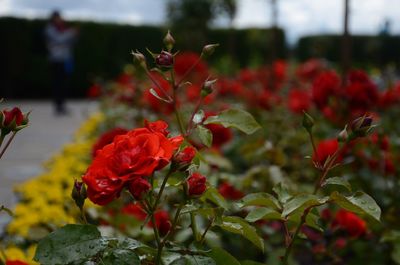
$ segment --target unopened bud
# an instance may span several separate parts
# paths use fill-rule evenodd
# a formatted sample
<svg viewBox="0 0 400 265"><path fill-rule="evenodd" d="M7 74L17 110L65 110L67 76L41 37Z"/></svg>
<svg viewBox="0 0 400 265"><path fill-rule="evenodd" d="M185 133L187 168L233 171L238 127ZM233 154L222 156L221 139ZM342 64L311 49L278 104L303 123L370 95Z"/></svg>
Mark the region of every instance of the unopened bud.
<svg viewBox="0 0 400 265"><path fill-rule="evenodd" d="M204 176L199 173L195 172L187 179L186 184L187 188L186 190L188 195L192 197L196 197L201 195L205 192L207 188L206 184L207 180L205 176Z"/></svg>
<svg viewBox="0 0 400 265"><path fill-rule="evenodd" d="M212 93L213 91L213 85L216 83L217 79L213 79L215 80L208 80L204 82L201 92L201 96L204 97L205 97Z"/></svg>
<svg viewBox="0 0 400 265"><path fill-rule="evenodd" d="M173 163L175 163L179 170L185 170L188 168L196 154L196 149L190 146L188 146L183 150L175 155L174 160L173 158Z"/></svg>
<svg viewBox="0 0 400 265"><path fill-rule="evenodd" d="M202 51L202 55L207 56L209 56L214 53L215 49L215 48L219 46L219 44L209 44L205 46L204 46Z"/></svg>
<svg viewBox="0 0 400 265"><path fill-rule="evenodd" d="M157 55L155 60L157 65L163 68L169 68L173 67L174 58L172 54L168 52L164 51L163 51L158 55Z"/></svg>
<svg viewBox="0 0 400 265"><path fill-rule="evenodd" d="M145 68L147 67L146 60L145 56L141 53L137 51L135 52L132 51L131 54L133 55L134 59L134 61L138 62L141 66L141 67Z"/></svg>
<svg viewBox="0 0 400 265"><path fill-rule="evenodd" d="M24 114L21 111L18 107L14 107L13 109L9 110L6 109L0 112L0 128L2 132L3 135L5 135L12 131L18 131L24 128L28 125L29 120L28 117L30 113L29 112Z"/></svg>
<svg viewBox="0 0 400 265"><path fill-rule="evenodd" d="M163 40L164 43L168 51L171 51L175 43L175 41L171 34L169 30L168 31L166 35Z"/></svg>
<svg viewBox="0 0 400 265"><path fill-rule="evenodd" d="M339 133L337 138L339 142L346 142L348 141L349 137L347 130L347 124L344 129Z"/></svg>
<svg viewBox="0 0 400 265"><path fill-rule="evenodd" d="M143 199L144 197L149 191L151 187L150 183L146 180L142 178L138 177L130 181L128 185L128 189L131 194L134 198L134 199L139 201Z"/></svg>
<svg viewBox="0 0 400 265"><path fill-rule="evenodd" d="M309 132L311 132L312 128L314 125L314 120L308 113L304 111L303 113L303 117L302 126Z"/></svg>
<svg viewBox="0 0 400 265"><path fill-rule="evenodd" d="M364 115L364 116L358 118L354 120L351 124L351 129L354 136L358 137L362 137L366 136L373 127L372 122L373 121L372 117Z"/></svg>
<svg viewBox="0 0 400 265"><path fill-rule="evenodd" d="M85 185L83 183L76 180L75 180L73 188L71 194L71 196L74 200L76 205L77 205L81 210L83 206L86 198L87 198L87 193Z"/></svg>

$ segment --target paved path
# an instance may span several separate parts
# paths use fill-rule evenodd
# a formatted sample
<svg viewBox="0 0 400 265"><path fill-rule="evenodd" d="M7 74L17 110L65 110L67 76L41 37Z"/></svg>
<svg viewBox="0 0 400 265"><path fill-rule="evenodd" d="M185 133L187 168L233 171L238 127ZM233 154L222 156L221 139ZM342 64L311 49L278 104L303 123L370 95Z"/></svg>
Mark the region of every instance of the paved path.
<svg viewBox="0 0 400 265"><path fill-rule="evenodd" d="M30 125L17 134L10 146L0 161L0 203L11 208L15 205L16 199L13 193L13 187L17 184L38 174L42 171L41 163L48 159L62 147L62 145L71 141L73 133L77 130L83 121L87 118L90 113L94 112L97 108L96 103L85 101L69 101L67 105L70 114L66 116L55 116L53 110L52 105L50 101L7 101L0 104L0 109L9 108L16 106L20 107L23 112L31 110L30 119ZM4 213L0 213L0 229L8 219Z"/></svg>

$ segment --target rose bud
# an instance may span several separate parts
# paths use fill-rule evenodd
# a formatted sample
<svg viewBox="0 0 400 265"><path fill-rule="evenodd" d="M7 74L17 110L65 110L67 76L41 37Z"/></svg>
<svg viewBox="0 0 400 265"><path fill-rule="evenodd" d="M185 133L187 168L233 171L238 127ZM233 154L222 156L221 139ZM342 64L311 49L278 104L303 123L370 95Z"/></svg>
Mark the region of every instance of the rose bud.
<svg viewBox="0 0 400 265"><path fill-rule="evenodd" d="M78 206L81 210L83 206L86 198L87 198L87 194L85 185L82 182L75 180L71 195L71 196L74 200L77 206Z"/></svg>
<svg viewBox="0 0 400 265"><path fill-rule="evenodd" d="M174 162L178 167L181 170L185 170L191 163L196 154L196 149L190 146L188 146L183 150L175 155Z"/></svg>
<svg viewBox="0 0 400 265"><path fill-rule="evenodd" d="M3 133L3 134L7 134L11 131L18 131L27 126L29 120L28 119L29 113L25 114L24 115L18 107L14 107L14 108L9 111L10 110L4 110L1 112L0 119L0 128L2 129Z"/></svg>
<svg viewBox="0 0 400 265"><path fill-rule="evenodd" d="M347 130L347 124L344 129L339 133L337 138L339 142L347 142L349 140L349 136Z"/></svg>
<svg viewBox="0 0 400 265"><path fill-rule="evenodd" d="M147 68L146 60L145 56L141 53L137 51L135 52L132 51L131 53L133 56L135 61L137 61L143 68Z"/></svg>
<svg viewBox="0 0 400 265"><path fill-rule="evenodd" d="M215 80L208 80L204 82L206 83L204 83L201 91L201 95L203 98L207 96L213 92L213 86L215 82L216 84L217 80L218 79L213 79Z"/></svg>
<svg viewBox="0 0 400 265"><path fill-rule="evenodd" d="M170 33L169 29L166 35L163 40L163 42L167 48L168 51L171 51L173 47L174 43L175 45L175 41L174 39Z"/></svg>
<svg viewBox="0 0 400 265"><path fill-rule="evenodd" d="M205 46L204 46L202 51L202 55L209 56L216 50L214 49L220 45L218 44L209 44Z"/></svg>
<svg viewBox="0 0 400 265"><path fill-rule="evenodd" d="M143 197L147 194L151 187L150 183L146 180L142 178L138 177L129 182L128 187L129 192L131 193L134 198L134 199L139 201L143 199Z"/></svg>
<svg viewBox="0 0 400 265"><path fill-rule="evenodd" d="M168 52L164 51L162 51L155 59L157 65L163 68L170 68L173 66L174 58L172 54Z"/></svg>
<svg viewBox="0 0 400 265"><path fill-rule="evenodd" d="M366 136L373 127L372 122L373 121L372 117L363 115L365 116L360 117L356 119L351 123L351 127L353 135L354 138L358 137L362 137Z"/></svg>
<svg viewBox="0 0 400 265"><path fill-rule="evenodd" d="M303 113L303 117L302 126L309 132L311 132L312 128L314 125L314 120L308 113L304 111Z"/></svg>
<svg viewBox="0 0 400 265"><path fill-rule="evenodd" d="M206 186L206 181L207 181L206 177L202 175L199 173L195 172L188 178L186 182L187 188L187 194L190 196L198 196L202 195L205 191L207 187Z"/></svg>

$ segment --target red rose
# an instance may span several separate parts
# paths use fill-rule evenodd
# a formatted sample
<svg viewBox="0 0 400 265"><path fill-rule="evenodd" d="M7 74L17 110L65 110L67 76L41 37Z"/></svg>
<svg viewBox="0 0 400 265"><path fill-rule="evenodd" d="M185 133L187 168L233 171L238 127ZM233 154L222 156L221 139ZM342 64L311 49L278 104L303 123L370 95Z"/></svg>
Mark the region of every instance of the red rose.
<svg viewBox="0 0 400 265"><path fill-rule="evenodd" d="M335 241L334 245L336 249L343 249L345 248L347 244L347 240L344 238L339 238Z"/></svg>
<svg viewBox="0 0 400 265"><path fill-rule="evenodd" d="M19 260L7 260L5 265L28 265L30 264Z"/></svg>
<svg viewBox="0 0 400 265"><path fill-rule="evenodd" d="M154 216L157 229L162 236L166 235L169 231L171 228L172 224L169 218L168 212L162 210L155 212Z"/></svg>
<svg viewBox="0 0 400 265"><path fill-rule="evenodd" d="M311 106L311 98L309 93L305 91L296 89L289 91L288 100L288 106L289 108L292 112L301 114L303 111L307 111Z"/></svg>
<svg viewBox="0 0 400 265"><path fill-rule="evenodd" d="M114 141L115 136L125 134L129 131L128 130L121 128L115 128L113 129L108 131L101 135L93 146L92 149L92 157L94 157L95 156L97 151L101 149L106 145L112 143L113 139Z"/></svg>
<svg viewBox="0 0 400 265"><path fill-rule="evenodd" d="M323 166L328 158L333 156L339 148L339 144L337 139L327 139L329 140L324 140L319 143L316 148L316 153L314 153L312 158L314 162L319 164L319 165Z"/></svg>
<svg viewBox="0 0 400 265"><path fill-rule="evenodd" d="M205 191L207 187L206 186L206 181L207 181L206 177L202 175L199 173L195 172L188 178L186 182L187 184L188 191L187 191L189 196L197 196L202 195Z"/></svg>
<svg viewBox="0 0 400 265"><path fill-rule="evenodd" d="M332 225L333 227L337 227L346 231L352 237L359 237L365 234L366 232L366 224L364 220L363 220L353 213L345 210L344 209L340 209L337 213L334 220Z"/></svg>
<svg viewBox="0 0 400 265"><path fill-rule="evenodd" d="M325 68L323 61L322 61L318 59L311 59L307 61L300 65L296 71L297 76L298 76L302 79L308 81L315 79L318 74Z"/></svg>
<svg viewBox="0 0 400 265"><path fill-rule="evenodd" d="M88 187L88 198L97 204L102 205L106 204L118 197L123 187L136 178L150 176L153 172L166 166L170 161L175 151L179 147L183 140L182 136L167 138L166 133L167 126L165 122L160 121L153 123L147 123L145 128L139 128L131 131L124 135L119 135L115 137L112 143L99 150L91 165L82 179Z"/></svg>
<svg viewBox="0 0 400 265"><path fill-rule="evenodd" d="M177 154L175 156L174 161L179 167L179 168L183 169L189 166L196 154L196 149L190 146L189 146Z"/></svg>
<svg viewBox="0 0 400 265"><path fill-rule="evenodd" d="M100 85L98 84L94 84L88 89L87 94L87 96L90 98L96 98L100 96L101 94L101 90L102 90Z"/></svg>
<svg viewBox="0 0 400 265"><path fill-rule="evenodd" d="M17 107L15 107L9 111L7 110L3 110L4 119L3 122L3 126L6 127L10 125L15 119L16 126L20 126L22 123L24 119L24 116L20 109Z"/></svg>
<svg viewBox="0 0 400 265"><path fill-rule="evenodd" d="M151 187L150 183L146 180L142 178L138 177L129 182L127 186L129 191L135 199L136 200L141 200L145 194L149 191Z"/></svg>
<svg viewBox="0 0 400 265"><path fill-rule="evenodd" d="M205 125L205 127L210 130L213 136L212 147L219 149L225 144L229 142L233 137L233 135L232 131L228 128L226 128L221 125L217 124L209 124ZM209 112L205 114L205 118L204 119L208 118L209 116L218 115L215 113Z"/></svg>
<svg viewBox="0 0 400 265"><path fill-rule="evenodd" d="M221 184L218 189L219 192L225 199L236 200L240 199L245 196L244 195L243 192L240 191L230 184L226 182L225 182Z"/></svg>
<svg viewBox="0 0 400 265"><path fill-rule="evenodd" d="M161 67L169 68L173 66L174 60L174 58L172 54L168 52L164 51L162 51L155 59L157 65Z"/></svg>

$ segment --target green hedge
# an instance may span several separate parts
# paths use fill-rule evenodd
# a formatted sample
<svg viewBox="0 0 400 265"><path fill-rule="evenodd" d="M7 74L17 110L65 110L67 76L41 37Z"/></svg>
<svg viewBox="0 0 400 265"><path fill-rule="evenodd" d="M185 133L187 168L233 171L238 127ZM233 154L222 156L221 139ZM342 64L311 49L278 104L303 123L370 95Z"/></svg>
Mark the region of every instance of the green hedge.
<svg viewBox="0 0 400 265"><path fill-rule="evenodd" d="M144 52L146 47L154 51L161 50L162 39L166 31L165 28L149 26L134 26L114 24L108 24L80 21L71 23L79 28L80 34L75 50L75 67L71 82L70 97L83 97L92 80L97 77L111 78L120 73L123 65L133 62L129 51L137 49ZM43 31L46 24L46 20L30 20L7 17L2 17L0 21L0 35L4 37L0 43L0 67L4 70L0 71L1 89L0 96L10 98L42 98L51 96L50 79ZM235 56L238 66L242 66L257 63L263 63L270 57L271 31L264 29L249 29L247 30L234 30L231 35L230 30L213 30L207 33L206 39L213 43L220 43L221 47L217 51L212 60L217 64L225 58L229 49ZM278 30L279 56L285 56L285 39L283 31ZM191 43L185 42L176 48L181 49L188 47L198 48L199 43Z"/></svg>
<svg viewBox="0 0 400 265"><path fill-rule="evenodd" d="M351 37L352 55L352 61L357 66L375 66L379 67L391 63L395 63L398 67L400 64L400 36L370 36L356 35ZM302 61L312 57L322 57L336 63L340 62L341 36L339 35L318 35L304 37L299 40L296 51L297 58Z"/></svg>

